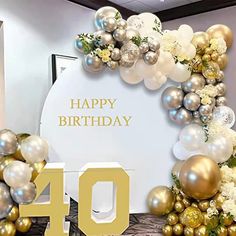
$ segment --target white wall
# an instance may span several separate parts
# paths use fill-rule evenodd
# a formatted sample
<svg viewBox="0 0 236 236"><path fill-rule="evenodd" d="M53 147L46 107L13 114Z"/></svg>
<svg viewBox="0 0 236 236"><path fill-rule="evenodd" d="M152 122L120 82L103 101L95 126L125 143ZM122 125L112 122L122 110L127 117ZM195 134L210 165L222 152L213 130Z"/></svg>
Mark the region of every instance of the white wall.
<svg viewBox="0 0 236 236"><path fill-rule="evenodd" d="M4 97L5 92L4 79L4 49L3 44L4 46L3 35L3 22L0 21L0 131L4 126L5 115L4 108L4 102L5 104Z"/></svg>
<svg viewBox="0 0 236 236"><path fill-rule="evenodd" d="M49 58L52 53L77 56L78 54L74 48L74 39L77 34L83 32L90 32L94 31L92 20L94 16L94 11L64 0L0 0L0 20L4 22L5 60L6 105L6 126L12 129L16 132L24 132L37 133L39 125L41 112L44 101L50 87L51 81L51 68L49 68Z"/></svg>

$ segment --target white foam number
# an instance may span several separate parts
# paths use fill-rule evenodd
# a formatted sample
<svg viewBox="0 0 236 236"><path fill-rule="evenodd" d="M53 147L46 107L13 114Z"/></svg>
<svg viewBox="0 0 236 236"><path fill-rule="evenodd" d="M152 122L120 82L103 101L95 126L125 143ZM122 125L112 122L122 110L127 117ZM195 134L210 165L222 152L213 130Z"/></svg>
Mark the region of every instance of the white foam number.
<svg viewBox="0 0 236 236"><path fill-rule="evenodd" d="M85 166L80 174L79 183L79 203L78 205L79 211L78 215L79 219L79 227L85 234L90 236L95 235L120 235L129 226L129 177L119 164L113 163L92 163ZM37 189L37 194L36 199L31 205L20 205L20 217L50 217L50 222L45 232L45 236L69 236L69 223L65 221L65 216L69 215L69 197L64 195L64 164L58 163L48 163L44 169L36 179L35 182ZM114 186L114 210L109 217L106 217L97 221L95 216L92 213L92 187L98 182L112 182ZM46 202L41 195L49 183L50 185L50 196Z"/></svg>

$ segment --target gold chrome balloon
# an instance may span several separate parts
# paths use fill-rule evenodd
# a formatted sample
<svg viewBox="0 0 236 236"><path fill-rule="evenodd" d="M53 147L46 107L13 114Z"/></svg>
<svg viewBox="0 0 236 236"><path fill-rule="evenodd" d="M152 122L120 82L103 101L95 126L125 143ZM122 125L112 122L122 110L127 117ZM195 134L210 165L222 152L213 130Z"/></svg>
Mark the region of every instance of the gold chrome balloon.
<svg viewBox="0 0 236 236"><path fill-rule="evenodd" d="M184 235L187 236L194 236L194 229L190 227L186 226L188 227L185 227L184 231Z"/></svg>
<svg viewBox="0 0 236 236"><path fill-rule="evenodd" d="M228 64L229 61L228 56L227 54L223 54L219 56L216 61L219 66L221 70L225 69Z"/></svg>
<svg viewBox="0 0 236 236"><path fill-rule="evenodd" d="M187 208L186 208L184 212L181 220L183 223L185 225L192 228L196 228L200 226L201 225L203 221L203 217L201 211L197 208L191 206Z"/></svg>
<svg viewBox="0 0 236 236"><path fill-rule="evenodd" d="M17 137L18 145L16 152L11 156L16 159L21 161L25 161L25 160L22 155L21 152L21 148L20 146L22 141L26 138L30 136L30 135L26 133L21 133L23 134L19 134L15 137Z"/></svg>
<svg viewBox="0 0 236 236"><path fill-rule="evenodd" d="M233 40L233 33L231 29L228 26L220 24L218 24L211 26L207 31L208 36L209 34L210 39L215 38L224 38L224 39L226 43L228 48L230 48L232 46Z"/></svg>
<svg viewBox="0 0 236 236"><path fill-rule="evenodd" d="M45 166L46 165L46 161L43 161L43 162L31 164L30 167L32 170L32 175L31 182L35 181L36 178Z"/></svg>
<svg viewBox="0 0 236 236"><path fill-rule="evenodd" d="M190 206L191 205L191 201L189 199L185 198L182 200L186 208Z"/></svg>
<svg viewBox="0 0 236 236"><path fill-rule="evenodd" d="M222 208L222 206L225 200L225 196L224 198L220 193L218 193L214 196L213 200L215 201L217 210L221 210Z"/></svg>
<svg viewBox="0 0 236 236"><path fill-rule="evenodd" d="M16 232L16 230L15 225L11 222L4 220L3 219L0 223L0 235L3 236L15 236Z"/></svg>
<svg viewBox="0 0 236 236"><path fill-rule="evenodd" d="M210 206L210 204L208 200L202 200L204 201L200 201L198 205L199 209L204 212L207 211L207 210Z"/></svg>
<svg viewBox="0 0 236 236"><path fill-rule="evenodd" d="M208 34L204 32L196 32L196 34L195 32L192 40L192 44L196 47L197 51L197 53L203 53L206 48L208 47L210 42Z"/></svg>
<svg viewBox="0 0 236 236"><path fill-rule="evenodd" d="M174 206L174 209L179 213L183 212L185 208L185 206L183 202L181 201L177 201Z"/></svg>
<svg viewBox="0 0 236 236"><path fill-rule="evenodd" d="M5 168L6 167L12 162L16 160L12 157L10 156L4 156L6 157L2 157L0 160L0 180L3 180L3 171Z"/></svg>
<svg viewBox="0 0 236 236"><path fill-rule="evenodd" d="M227 231L226 227L222 226L220 226L217 231L217 236L227 236L228 235L228 231Z"/></svg>
<svg viewBox="0 0 236 236"><path fill-rule="evenodd" d="M213 52L211 55L211 59L214 61L217 61L218 57L219 59L219 54L217 52Z"/></svg>
<svg viewBox="0 0 236 236"><path fill-rule="evenodd" d="M195 230L195 236L208 236L207 230L206 226L203 225L199 227Z"/></svg>
<svg viewBox="0 0 236 236"><path fill-rule="evenodd" d="M236 224L229 226L228 229L228 235L231 236L236 236Z"/></svg>
<svg viewBox="0 0 236 236"><path fill-rule="evenodd" d="M179 223L173 226L173 231L174 235L182 235L183 233L184 228L182 224Z"/></svg>
<svg viewBox="0 0 236 236"><path fill-rule="evenodd" d="M177 161L173 168L172 169L172 174L178 178L179 178L179 174L182 166L184 162L185 161Z"/></svg>
<svg viewBox="0 0 236 236"><path fill-rule="evenodd" d="M159 186L155 188L154 188L149 194L147 198L147 203L151 213L156 215L159 216L167 214L171 212L174 206L175 200L175 196L171 190L167 187L163 186Z"/></svg>
<svg viewBox="0 0 236 236"><path fill-rule="evenodd" d="M31 219L27 217L21 217L23 218L18 218L16 222L15 223L15 224L17 231L24 233L28 232L30 230L32 223Z"/></svg>
<svg viewBox="0 0 236 236"><path fill-rule="evenodd" d="M173 213L169 213L171 214L168 214L167 219L167 223L172 226L173 225L177 224L179 219L178 218L177 214Z"/></svg>
<svg viewBox="0 0 236 236"><path fill-rule="evenodd" d="M173 232L172 226L168 225L166 225L162 228L162 232L164 236L172 236Z"/></svg>
<svg viewBox="0 0 236 236"><path fill-rule="evenodd" d="M11 210L6 218L8 221L15 222L19 217L19 210L17 206L13 206L12 210Z"/></svg>
<svg viewBox="0 0 236 236"><path fill-rule="evenodd" d="M181 187L185 194L189 196L198 200L203 200L208 199L215 195L218 191L220 186L221 176L219 167L216 162L205 156L201 155L198 155L191 157L187 160L186 160L181 169L180 174L180 179L179 177Z"/></svg>
<svg viewBox="0 0 236 236"><path fill-rule="evenodd" d="M209 54L205 54L202 56L202 60L203 62L207 62L211 61L212 58L211 57Z"/></svg>
<svg viewBox="0 0 236 236"><path fill-rule="evenodd" d="M232 225L234 221L233 222L233 217L225 213L222 213L221 216L223 220L224 226L228 226Z"/></svg>

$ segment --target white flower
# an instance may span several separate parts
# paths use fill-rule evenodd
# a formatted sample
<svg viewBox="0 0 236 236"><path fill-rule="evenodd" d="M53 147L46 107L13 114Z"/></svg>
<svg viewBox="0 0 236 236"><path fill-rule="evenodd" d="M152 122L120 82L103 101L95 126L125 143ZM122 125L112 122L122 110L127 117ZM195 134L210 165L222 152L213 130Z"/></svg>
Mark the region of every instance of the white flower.
<svg viewBox="0 0 236 236"><path fill-rule="evenodd" d="M226 182L231 182L233 179L234 174L233 169L230 168L226 165L221 167L221 172L222 182L228 183Z"/></svg>
<svg viewBox="0 0 236 236"><path fill-rule="evenodd" d="M222 208L224 212L224 213L232 215L234 219L235 222L236 220L236 202L234 200L230 199L231 200L227 200L223 203Z"/></svg>
<svg viewBox="0 0 236 236"><path fill-rule="evenodd" d="M212 40L211 38L210 45L211 43L211 48L215 51L216 51L220 54L224 54L226 52L227 48L227 46L225 40L222 38L213 38Z"/></svg>
<svg viewBox="0 0 236 236"><path fill-rule="evenodd" d="M211 200L213 201L210 201L210 206L207 210L207 214L209 218L210 218L215 215L218 215L219 213L216 207L216 205L215 201Z"/></svg>

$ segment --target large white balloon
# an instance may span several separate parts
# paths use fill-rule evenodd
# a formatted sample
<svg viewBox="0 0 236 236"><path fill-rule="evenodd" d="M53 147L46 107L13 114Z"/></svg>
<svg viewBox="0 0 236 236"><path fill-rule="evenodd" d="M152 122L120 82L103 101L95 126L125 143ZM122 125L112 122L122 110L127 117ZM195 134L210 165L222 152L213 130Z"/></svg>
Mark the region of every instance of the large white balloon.
<svg viewBox="0 0 236 236"><path fill-rule="evenodd" d="M178 30L181 40L184 40L182 41L190 43L192 40L194 33L192 28L191 27L191 26L184 24L180 26Z"/></svg>
<svg viewBox="0 0 236 236"><path fill-rule="evenodd" d="M140 83L143 79L143 77L138 74L135 69L135 65L129 68L124 67L120 66L119 69L121 78L127 83L130 84L136 84Z"/></svg>
<svg viewBox="0 0 236 236"><path fill-rule="evenodd" d="M219 106L214 109L213 116L213 121L215 121L219 123L228 127L229 128L233 127L233 126L235 123L235 115L234 111L230 108L226 106Z"/></svg>
<svg viewBox="0 0 236 236"><path fill-rule="evenodd" d="M156 66L157 70L161 72L162 74L167 75L173 70L175 66L175 62L173 57L171 53L160 50L160 54L158 59L158 63L157 61Z"/></svg>
<svg viewBox="0 0 236 236"><path fill-rule="evenodd" d="M160 88L167 80L166 76L161 73L162 72L157 71L155 75L151 77L148 77L144 79L144 83L147 89L148 88L150 90L156 90Z"/></svg>
<svg viewBox="0 0 236 236"><path fill-rule="evenodd" d="M146 13L142 13L137 16L144 22L144 29L147 31L153 31L153 27L158 27L159 31L163 30L162 29L162 24L159 18L155 15L151 13L145 12Z"/></svg>
<svg viewBox="0 0 236 236"><path fill-rule="evenodd" d="M189 68L187 64L182 64L179 62L178 61L175 65L174 69L173 69L169 75L169 78L173 80L174 81L179 82L183 82L190 78L191 74L191 70L189 70Z"/></svg>
<svg viewBox="0 0 236 236"><path fill-rule="evenodd" d="M202 126L201 126L197 124L190 124L182 129L182 130L179 137L180 141L180 142L183 146L185 148L190 151L198 150L202 148L202 147L205 143L206 139L206 136Z"/></svg>
<svg viewBox="0 0 236 236"><path fill-rule="evenodd" d="M136 62L134 70L136 74L140 75L140 77L142 77L144 79L148 77L151 77L155 75L156 71L155 72L156 68L155 65L149 65L145 63L143 59L141 59Z"/></svg>
<svg viewBox="0 0 236 236"><path fill-rule="evenodd" d="M231 156L233 152L233 145L231 139L223 136L217 136L219 137L215 137L212 141L208 142L206 146L205 146L208 156L214 160L218 163L222 163L228 160Z"/></svg>
<svg viewBox="0 0 236 236"><path fill-rule="evenodd" d="M30 182L32 175L32 171L29 166L29 165L20 161L14 161L11 163L4 169L3 176L4 179L7 184L8 185L13 188L18 188L22 187Z"/></svg>
<svg viewBox="0 0 236 236"><path fill-rule="evenodd" d="M48 156L48 148L49 150L48 144L45 140L38 136L34 135L32 135L22 141L21 146L21 152L23 156L27 163L33 164L34 163L38 163L44 161Z"/></svg>

